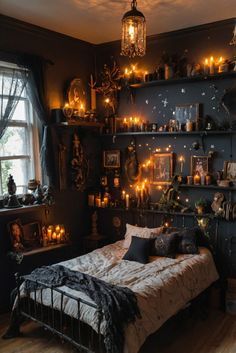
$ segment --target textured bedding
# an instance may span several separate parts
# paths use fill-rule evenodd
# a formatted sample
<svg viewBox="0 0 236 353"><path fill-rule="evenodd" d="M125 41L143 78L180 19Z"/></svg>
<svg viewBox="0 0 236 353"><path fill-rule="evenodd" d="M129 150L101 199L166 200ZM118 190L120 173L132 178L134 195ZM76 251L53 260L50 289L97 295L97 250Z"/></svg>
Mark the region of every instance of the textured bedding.
<svg viewBox="0 0 236 353"><path fill-rule="evenodd" d="M200 248L200 253L196 255L177 255L176 259L160 257L151 257L146 265L121 259L127 250L123 246L123 241L119 241L114 244L103 247L85 255L60 263L64 266L72 270L77 270L99 278L110 283L121 286L127 286L136 294L141 315L141 318L136 320L135 323L129 324L125 330L125 340L124 353L137 353L147 337L154 332L169 318L178 312L188 302L194 298L218 279L218 275L214 263L212 256L208 250L204 248ZM81 309L81 319L97 330L97 318L95 309L82 304ZM64 298L64 312L69 315L76 317L78 314L74 299ZM85 294L63 286L59 288L77 297L83 298L89 302L93 302ZM48 289L43 290L43 304L50 306L51 302L51 298ZM54 307L60 308L60 294L55 292L54 299ZM101 332L103 332L104 324L101 324ZM23 296L24 289L23 285L21 291ZM40 301L40 293L38 293L38 300Z"/></svg>

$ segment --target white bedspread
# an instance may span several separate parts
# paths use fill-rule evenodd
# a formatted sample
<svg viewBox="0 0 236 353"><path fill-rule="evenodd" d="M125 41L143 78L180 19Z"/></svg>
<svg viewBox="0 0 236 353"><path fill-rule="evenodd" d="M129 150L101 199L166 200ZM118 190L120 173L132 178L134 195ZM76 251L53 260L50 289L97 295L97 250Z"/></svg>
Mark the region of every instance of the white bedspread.
<svg viewBox="0 0 236 353"><path fill-rule="evenodd" d="M121 259L127 250L122 247L123 241L119 241L114 244L109 245L85 255L60 263L72 270L77 270L97 277L105 281L121 286L127 286L136 294L142 318L135 321L135 323L129 324L125 331L125 342L124 353L137 353L147 337L154 332L169 318L182 308L192 299L218 279L218 275L213 260L212 256L208 250L204 248L200 248L200 254L196 255L178 255L176 259L156 257L150 257L150 262L146 265ZM85 305L81 307L82 320L88 323L96 330L97 328L97 317L94 310ZM77 317L78 313L78 309L73 299L64 299L64 310L67 314ZM62 286L61 289L78 297L91 301L87 296L80 292ZM51 298L47 290L43 290L43 304L50 305ZM54 298L54 306L60 308L60 295L55 293ZM102 324L101 331L105 327Z"/></svg>

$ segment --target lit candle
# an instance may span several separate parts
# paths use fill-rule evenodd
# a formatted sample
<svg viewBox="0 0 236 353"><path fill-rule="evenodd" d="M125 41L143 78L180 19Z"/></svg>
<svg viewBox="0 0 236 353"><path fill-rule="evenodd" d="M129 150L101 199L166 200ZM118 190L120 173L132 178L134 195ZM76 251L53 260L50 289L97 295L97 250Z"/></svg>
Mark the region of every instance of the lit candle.
<svg viewBox="0 0 236 353"><path fill-rule="evenodd" d="M182 175L183 169L183 167L185 160L183 156L181 156L179 157L180 167L180 172Z"/></svg>
<svg viewBox="0 0 236 353"><path fill-rule="evenodd" d="M52 229L49 229L48 227L47 232L48 241L51 241L52 235Z"/></svg>
<svg viewBox="0 0 236 353"><path fill-rule="evenodd" d="M104 206L107 207L108 207L108 197L104 197L103 202L104 200Z"/></svg>
<svg viewBox="0 0 236 353"><path fill-rule="evenodd" d="M197 172L194 176L193 180L194 178L194 185L200 185L201 179L201 177L199 173Z"/></svg>
<svg viewBox="0 0 236 353"><path fill-rule="evenodd" d="M126 209L130 208L129 207L129 194L126 194L125 197L125 201Z"/></svg>
<svg viewBox="0 0 236 353"><path fill-rule="evenodd" d="M60 231L60 225L56 225L55 229L56 233L59 233Z"/></svg>
<svg viewBox="0 0 236 353"><path fill-rule="evenodd" d="M211 56L210 61L209 72L212 76L215 72L215 67L214 58Z"/></svg>
<svg viewBox="0 0 236 353"><path fill-rule="evenodd" d="M58 234L57 235L56 237L57 243L60 243L61 239L61 234L60 233Z"/></svg>
<svg viewBox="0 0 236 353"><path fill-rule="evenodd" d="M91 110L95 111L96 109L96 90L94 89L95 85L93 78L93 76L91 73L90 79L91 95Z"/></svg>
<svg viewBox="0 0 236 353"><path fill-rule="evenodd" d="M79 115L80 117L84 117L85 113L85 107L83 103L80 104Z"/></svg>
<svg viewBox="0 0 236 353"><path fill-rule="evenodd" d="M121 199L124 200L125 200L125 194L126 194L125 190L123 190L121 195Z"/></svg>
<svg viewBox="0 0 236 353"><path fill-rule="evenodd" d="M204 74L208 75L209 73L209 60L206 58L204 62Z"/></svg>
<svg viewBox="0 0 236 353"><path fill-rule="evenodd" d="M56 232L53 232L52 235L52 240L56 241L55 240L57 239L57 235Z"/></svg>

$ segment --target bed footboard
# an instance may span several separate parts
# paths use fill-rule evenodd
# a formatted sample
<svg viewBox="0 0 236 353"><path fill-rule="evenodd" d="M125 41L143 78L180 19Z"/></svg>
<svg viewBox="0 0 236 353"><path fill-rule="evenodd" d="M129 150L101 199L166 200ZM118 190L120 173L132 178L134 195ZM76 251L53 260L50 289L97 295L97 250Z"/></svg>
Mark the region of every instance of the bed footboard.
<svg viewBox="0 0 236 353"><path fill-rule="evenodd" d="M82 352L93 353L101 353L105 351L104 347L103 338L101 331L101 324L103 315L102 310L97 307L97 305L67 293L57 288L48 286L38 281L30 281L35 283L35 290L30 292L26 291L22 298L20 287L25 278L24 276L20 276L16 273L17 294L18 304L16 309L18 312L18 317L22 316L38 323L63 339L69 342L79 350ZM87 306L96 310L96 314L98 319L97 332L90 326L81 320L81 305ZM78 316L76 318L65 314L63 310L65 300L69 299L73 299L76 303ZM43 290L46 289L50 291L50 305L44 305L43 300ZM55 291L60 294L60 306L56 308L54 304Z"/></svg>

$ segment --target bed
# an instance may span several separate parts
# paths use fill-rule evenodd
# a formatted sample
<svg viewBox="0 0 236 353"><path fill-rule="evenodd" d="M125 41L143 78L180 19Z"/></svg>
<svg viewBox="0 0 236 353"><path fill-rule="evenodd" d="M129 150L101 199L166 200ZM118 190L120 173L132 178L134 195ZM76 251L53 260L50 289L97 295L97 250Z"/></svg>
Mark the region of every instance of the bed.
<svg viewBox="0 0 236 353"><path fill-rule="evenodd" d="M125 241L121 240L115 243L96 250L88 254L60 263L69 269L82 272L116 285L129 287L135 294L141 314L141 318L136 319L134 323L130 323L125 329L125 341L123 353L137 353L148 336L158 330L164 322L174 315L218 279L218 274L216 270L213 258L209 250L203 247L199 248L199 255L177 255L175 259L164 257L150 256L147 265L132 261L122 260L127 249L123 247ZM24 303L17 308L23 315L34 319L73 343L77 347L90 352L96 351L96 346L100 352L103 348L102 342L105 320L95 304L84 293L76 291L65 286L56 289L48 288L37 290L30 294L30 300L24 302L25 292L23 283L18 288L18 302ZM63 332L62 311L67 317L76 319L92 328L93 332L98 333L98 340L94 347L87 347L76 340L74 331L72 336ZM42 307L52 309L59 314L52 314L51 325L42 319L43 315ZM56 322L60 322L60 328L57 328ZM90 334L89 341L93 339Z"/></svg>

